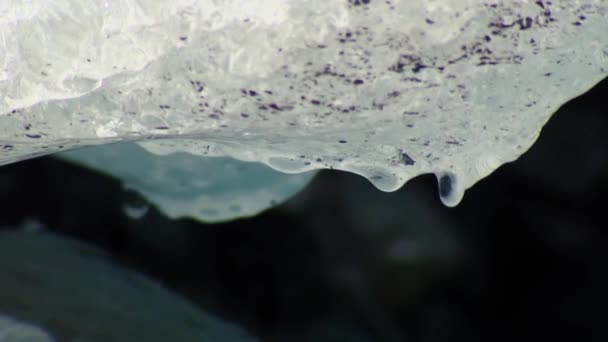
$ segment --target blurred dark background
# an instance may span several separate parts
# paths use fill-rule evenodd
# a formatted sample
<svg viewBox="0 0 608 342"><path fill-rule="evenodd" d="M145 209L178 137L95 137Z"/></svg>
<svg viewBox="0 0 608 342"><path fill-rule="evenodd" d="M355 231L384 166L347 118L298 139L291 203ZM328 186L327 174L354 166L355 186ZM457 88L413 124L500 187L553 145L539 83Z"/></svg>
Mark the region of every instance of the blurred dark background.
<svg viewBox="0 0 608 342"><path fill-rule="evenodd" d="M322 171L309 187L288 202L258 216L222 224L207 225L188 220L169 220L152 207L142 218L135 219L125 213L126 208L147 206L142 198L124 189L118 181L48 156L0 168L0 227L40 227L84 240L110 251L121 263L150 275L220 317L236 322L264 341L405 341L424 342L454 340L478 341L551 340L608 341L608 234L606 230L608 181L608 79L586 94L565 104L546 126L536 144L520 159L503 167L468 190L461 204L454 209L441 206L434 176L417 177L395 193L382 193L360 176L334 171Z"/></svg>

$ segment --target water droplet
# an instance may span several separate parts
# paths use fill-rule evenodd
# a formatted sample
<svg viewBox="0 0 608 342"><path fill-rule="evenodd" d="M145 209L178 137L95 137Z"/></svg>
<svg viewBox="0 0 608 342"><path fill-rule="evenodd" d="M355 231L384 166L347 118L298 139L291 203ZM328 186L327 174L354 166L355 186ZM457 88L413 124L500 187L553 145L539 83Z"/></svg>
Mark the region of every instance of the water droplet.
<svg viewBox="0 0 608 342"><path fill-rule="evenodd" d="M445 173L441 173L437 175L438 182L439 188L439 193L441 200L443 204L449 207L453 207L459 204L462 199L464 195L465 188L464 184L466 183L461 182L462 178L459 179L456 174L449 172Z"/></svg>
<svg viewBox="0 0 608 342"><path fill-rule="evenodd" d="M445 174L439 177L439 194L442 199L450 197L453 191L453 180L451 175L449 174Z"/></svg>

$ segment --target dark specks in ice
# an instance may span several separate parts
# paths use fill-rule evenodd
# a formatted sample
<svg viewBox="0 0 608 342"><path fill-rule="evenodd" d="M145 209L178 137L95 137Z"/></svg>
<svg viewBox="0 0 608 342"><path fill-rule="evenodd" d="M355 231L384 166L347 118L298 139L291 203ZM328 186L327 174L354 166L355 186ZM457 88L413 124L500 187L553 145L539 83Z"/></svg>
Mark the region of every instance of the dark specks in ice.
<svg viewBox="0 0 608 342"><path fill-rule="evenodd" d="M402 151L401 152L401 159L406 166L411 166L415 165L415 160L409 156L406 152Z"/></svg>
<svg viewBox="0 0 608 342"><path fill-rule="evenodd" d="M357 6L362 5L366 5L370 4L371 0L349 0L349 2L353 5Z"/></svg>

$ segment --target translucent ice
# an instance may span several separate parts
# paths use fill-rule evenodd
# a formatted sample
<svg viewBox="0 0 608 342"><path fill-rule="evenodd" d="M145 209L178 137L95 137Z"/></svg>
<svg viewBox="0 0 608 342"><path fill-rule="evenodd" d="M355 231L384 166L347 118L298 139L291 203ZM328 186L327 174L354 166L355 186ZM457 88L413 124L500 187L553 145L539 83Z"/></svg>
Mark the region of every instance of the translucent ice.
<svg viewBox="0 0 608 342"><path fill-rule="evenodd" d="M207 222L215 222L254 215L263 210L285 201L309 182L316 173L312 172L290 175L278 172L258 163L238 161L230 158L220 157L203 158L187 153L172 153L165 155L154 155L134 143L121 143L86 149L82 149L61 153L61 157L95 169L101 170L122 180L127 187L143 195L171 218L192 217ZM144 217L147 211L146 205L131 205L127 204L124 212L133 219Z"/></svg>

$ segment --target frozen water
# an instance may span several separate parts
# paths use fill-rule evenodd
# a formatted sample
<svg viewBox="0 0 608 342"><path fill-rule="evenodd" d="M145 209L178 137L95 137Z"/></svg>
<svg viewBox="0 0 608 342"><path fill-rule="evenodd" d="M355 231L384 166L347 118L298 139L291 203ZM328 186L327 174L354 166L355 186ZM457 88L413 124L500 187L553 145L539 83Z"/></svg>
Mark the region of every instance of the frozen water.
<svg viewBox="0 0 608 342"><path fill-rule="evenodd" d="M136 1L58 0L50 2L3 1L0 9L0 162L4 164L72 148L121 141L145 141L143 147L156 153L184 152L200 156L228 156L244 161L257 161L291 174L325 167L359 173L385 191L396 190L408 180L422 173L435 173L440 181L442 200L449 205L457 205L466 189L501 165L517 158L532 145L544 124L561 104L584 92L608 75L608 2L600 0L531 1L431 0L354 1L212 0Z"/></svg>
<svg viewBox="0 0 608 342"><path fill-rule="evenodd" d="M127 188L142 194L159 209L172 218L191 217L207 222L216 222L254 215L286 200L310 182L315 173L311 172L291 175L275 171L259 163L245 162L223 157L212 157L204 158L186 153L171 153L164 155L154 155L134 143L120 143L70 151L59 154L62 158L74 161L82 165L105 172L122 180ZM134 219L143 217L147 212L146 206L126 204L125 213Z"/></svg>

